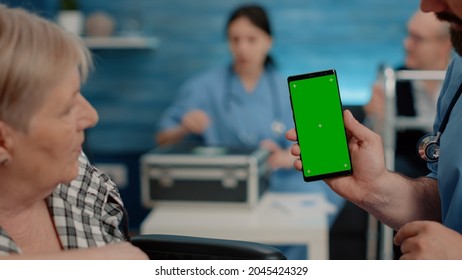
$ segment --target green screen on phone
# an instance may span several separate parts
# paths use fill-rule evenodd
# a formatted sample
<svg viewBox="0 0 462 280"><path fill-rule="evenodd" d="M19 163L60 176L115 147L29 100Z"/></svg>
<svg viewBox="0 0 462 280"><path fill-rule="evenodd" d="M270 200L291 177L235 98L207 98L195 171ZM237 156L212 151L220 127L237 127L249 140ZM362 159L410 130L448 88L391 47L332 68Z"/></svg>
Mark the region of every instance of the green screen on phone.
<svg viewBox="0 0 462 280"><path fill-rule="evenodd" d="M326 70L317 72L288 77L288 82L293 113L296 131L300 148L304 180L309 181L318 180L331 177L351 174L351 164L346 135L343 121L342 108L337 78L335 70Z"/></svg>

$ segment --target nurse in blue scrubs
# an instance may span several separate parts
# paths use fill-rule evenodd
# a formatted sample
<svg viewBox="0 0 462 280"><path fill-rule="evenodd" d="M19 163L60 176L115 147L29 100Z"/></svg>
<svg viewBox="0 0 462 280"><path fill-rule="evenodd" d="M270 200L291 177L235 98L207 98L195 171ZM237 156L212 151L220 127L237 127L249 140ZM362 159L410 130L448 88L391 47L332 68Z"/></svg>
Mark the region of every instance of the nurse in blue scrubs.
<svg viewBox="0 0 462 280"><path fill-rule="evenodd" d="M293 126L293 122L286 80L277 72L269 55L272 44L272 38L270 25L266 12L259 6L252 5L239 7L232 13L226 25L227 35L230 50L233 56L232 64L216 69L211 69L192 78L182 86L176 102L166 111L161 119L156 139L159 145L190 141L209 146L216 146L253 147L262 146L272 151L268 162L278 175L272 181L272 185L279 188L290 185L304 184L301 174L294 172L292 167L294 159L289 150L290 144L284 136L286 129Z"/></svg>
<svg viewBox="0 0 462 280"><path fill-rule="evenodd" d="M293 169L294 158L290 152L290 142L286 139L284 134L287 128L294 127L287 84L287 80L278 73L269 54L272 44L272 36L270 23L267 14L263 8L257 5L245 5L239 7L231 13L226 25L228 44L234 60L228 65L201 73L188 80L181 88L175 103L165 111L160 121L156 136L156 144L193 143L210 146L247 147L261 146L272 151L268 162L274 171L270 181L272 191L302 191L325 192L330 199L340 199L322 182L305 183L301 174Z"/></svg>
<svg viewBox="0 0 462 280"><path fill-rule="evenodd" d="M285 130L294 126L288 90L287 81L277 72L269 54L272 44L271 27L266 13L263 7L252 5L238 7L231 15L226 26L229 47L234 61L229 65L210 70L193 77L182 86L175 103L165 111L161 119L156 136L156 144L192 143L209 146L248 147L263 147L271 151L268 162L274 171L270 179L270 190L275 191L283 191L324 192L330 201L344 201L335 194L321 181L307 183L303 181L302 174L293 168L294 157L290 153L291 144L285 137ZM288 258L302 258L303 254L296 252L289 252L285 247L284 252Z"/></svg>

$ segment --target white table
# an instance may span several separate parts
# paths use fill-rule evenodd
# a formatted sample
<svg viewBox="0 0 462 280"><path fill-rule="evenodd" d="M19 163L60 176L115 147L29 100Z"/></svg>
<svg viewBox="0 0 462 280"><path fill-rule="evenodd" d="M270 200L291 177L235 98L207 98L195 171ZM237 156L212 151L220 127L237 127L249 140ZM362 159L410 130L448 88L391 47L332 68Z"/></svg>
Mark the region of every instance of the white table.
<svg viewBox="0 0 462 280"><path fill-rule="evenodd" d="M329 258L329 233L328 214L336 211L335 206L327 201L323 194L287 193L268 192L263 197L261 201L256 207L248 209L225 206L221 207L162 205L155 207L142 223L140 228L141 234L169 234L228 239L243 240L275 245L288 245L295 244L308 246L308 259L322 260Z"/></svg>

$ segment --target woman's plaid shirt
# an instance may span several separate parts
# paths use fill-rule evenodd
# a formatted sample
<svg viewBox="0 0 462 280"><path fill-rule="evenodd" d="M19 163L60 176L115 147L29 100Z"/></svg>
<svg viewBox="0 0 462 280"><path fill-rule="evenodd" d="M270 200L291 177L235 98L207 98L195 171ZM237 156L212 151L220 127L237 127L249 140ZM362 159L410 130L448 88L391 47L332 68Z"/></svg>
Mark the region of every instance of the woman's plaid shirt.
<svg viewBox="0 0 462 280"><path fill-rule="evenodd" d="M119 192L112 180L89 163L86 157L82 154L79 158L79 174L77 178L69 184L60 184L47 199L48 206L58 235L62 245L66 249L85 248L99 246L103 246L109 243L120 242L126 240L119 227L124 215L124 210L122 201ZM21 249L17 245L2 228L0 224L0 255L7 255L11 253L21 253Z"/></svg>

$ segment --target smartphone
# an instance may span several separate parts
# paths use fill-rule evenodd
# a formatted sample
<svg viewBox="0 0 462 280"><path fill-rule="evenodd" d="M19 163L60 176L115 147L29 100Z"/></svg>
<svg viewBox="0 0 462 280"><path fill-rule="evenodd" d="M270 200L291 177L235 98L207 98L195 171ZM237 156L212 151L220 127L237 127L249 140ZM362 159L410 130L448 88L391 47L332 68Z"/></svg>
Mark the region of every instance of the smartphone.
<svg viewBox="0 0 462 280"><path fill-rule="evenodd" d="M301 154L303 179L308 182L333 177L348 175L352 173L351 161L343 119L342 105L340 95L336 71L333 69L287 77L293 116Z"/></svg>

